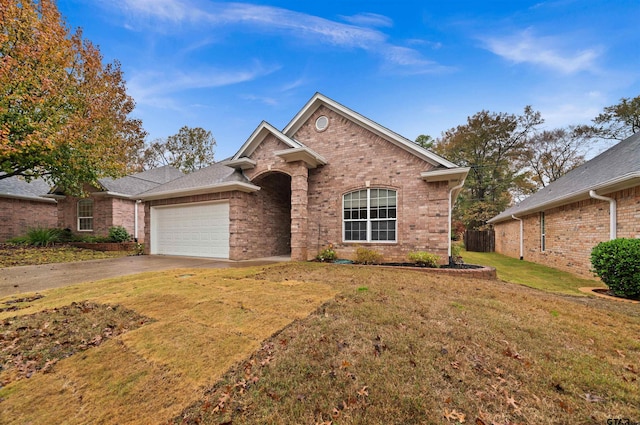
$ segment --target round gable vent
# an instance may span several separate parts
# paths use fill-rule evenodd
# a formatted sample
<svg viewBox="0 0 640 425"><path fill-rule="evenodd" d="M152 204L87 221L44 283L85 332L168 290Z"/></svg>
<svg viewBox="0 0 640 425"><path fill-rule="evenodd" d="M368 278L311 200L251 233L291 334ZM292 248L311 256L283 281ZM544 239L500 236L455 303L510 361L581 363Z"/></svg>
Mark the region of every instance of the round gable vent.
<svg viewBox="0 0 640 425"><path fill-rule="evenodd" d="M323 131L328 127L329 121L327 117L325 116L322 116L318 117L315 123L316 129L319 131Z"/></svg>

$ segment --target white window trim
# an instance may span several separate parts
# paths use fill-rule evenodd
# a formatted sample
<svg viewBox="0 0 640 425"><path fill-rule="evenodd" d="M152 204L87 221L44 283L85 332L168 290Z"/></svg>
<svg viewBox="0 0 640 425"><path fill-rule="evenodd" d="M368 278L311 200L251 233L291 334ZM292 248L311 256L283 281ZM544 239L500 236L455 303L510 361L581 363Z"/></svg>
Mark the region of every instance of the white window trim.
<svg viewBox="0 0 640 425"><path fill-rule="evenodd" d="M94 217L94 208L95 204L93 200L91 199L80 199L77 203L77 231L82 232L93 232L94 230L94 225L93 227L94 221L93 222ZM81 216L80 213L80 205L82 201L87 202L85 201L90 201L91 203L91 216ZM81 219L88 219L86 218L90 218L92 224L91 229L81 229L80 222Z"/></svg>
<svg viewBox="0 0 640 425"><path fill-rule="evenodd" d="M345 231L344 202L345 196L349 194L365 190L364 188L352 190L342 194L342 203L341 214L342 218L341 222L342 230L342 242L348 244L398 244L398 218L399 214L398 195L398 191L397 189L382 187L375 187L371 188L366 188L367 194L367 220L348 220L351 221L366 221L367 225L367 240L346 240ZM394 191L396 195L396 217L393 219L395 224L395 240L372 240L371 235L372 229L371 222L376 221L388 221L392 220L388 218L380 219L371 219L370 212L371 189L384 189Z"/></svg>

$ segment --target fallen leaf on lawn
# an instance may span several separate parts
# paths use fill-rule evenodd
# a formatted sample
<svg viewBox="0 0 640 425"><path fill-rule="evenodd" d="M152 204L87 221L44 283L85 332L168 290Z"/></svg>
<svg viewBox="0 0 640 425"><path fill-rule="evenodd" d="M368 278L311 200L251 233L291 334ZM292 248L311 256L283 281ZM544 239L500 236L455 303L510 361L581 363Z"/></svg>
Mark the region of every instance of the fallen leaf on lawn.
<svg viewBox="0 0 640 425"><path fill-rule="evenodd" d="M586 401L591 402L604 402L605 400L605 398L600 396L588 393L585 393L583 397Z"/></svg>
<svg viewBox="0 0 640 425"><path fill-rule="evenodd" d="M357 391L358 395L365 397L369 395L368 392L368 386L364 386L363 388Z"/></svg>
<svg viewBox="0 0 640 425"><path fill-rule="evenodd" d="M504 394L506 398L507 405L512 407L517 410L518 408L518 406L516 404L515 399L514 397L510 395L505 391Z"/></svg>
<svg viewBox="0 0 640 425"><path fill-rule="evenodd" d="M450 411L446 408L444 411L444 417L449 421L454 420L459 422L460 423L464 423L465 421L466 415L462 413L461 413L454 409Z"/></svg>

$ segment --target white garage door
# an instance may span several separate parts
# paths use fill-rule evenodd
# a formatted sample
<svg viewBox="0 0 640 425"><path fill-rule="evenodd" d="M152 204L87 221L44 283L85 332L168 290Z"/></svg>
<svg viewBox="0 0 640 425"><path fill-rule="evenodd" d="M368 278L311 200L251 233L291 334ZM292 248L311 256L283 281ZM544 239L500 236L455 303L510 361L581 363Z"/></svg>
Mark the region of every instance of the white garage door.
<svg viewBox="0 0 640 425"><path fill-rule="evenodd" d="M229 206L228 202L185 204L151 208L151 254L175 255L204 257L229 258Z"/></svg>

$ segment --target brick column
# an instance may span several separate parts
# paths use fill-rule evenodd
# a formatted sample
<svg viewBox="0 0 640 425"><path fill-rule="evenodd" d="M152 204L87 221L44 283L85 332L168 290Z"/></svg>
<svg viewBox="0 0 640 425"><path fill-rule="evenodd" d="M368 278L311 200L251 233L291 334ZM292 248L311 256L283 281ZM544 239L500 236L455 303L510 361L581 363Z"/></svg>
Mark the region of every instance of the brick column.
<svg viewBox="0 0 640 425"><path fill-rule="evenodd" d="M292 261L306 261L307 257L308 207L308 170L301 161L291 175L291 257Z"/></svg>

